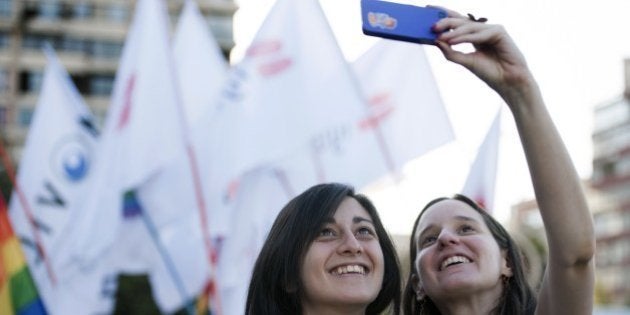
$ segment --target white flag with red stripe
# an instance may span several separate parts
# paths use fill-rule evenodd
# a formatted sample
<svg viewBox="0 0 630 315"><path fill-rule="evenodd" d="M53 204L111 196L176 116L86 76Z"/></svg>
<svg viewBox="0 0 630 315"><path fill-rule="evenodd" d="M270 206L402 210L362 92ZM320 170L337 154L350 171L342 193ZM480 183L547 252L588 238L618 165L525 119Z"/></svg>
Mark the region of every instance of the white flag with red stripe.
<svg viewBox="0 0 630 315"><path fill-rule="evenodd" d="M215 196L215 203L210 203L210 207L222 207L223 200L216 197L218 192L221 196L226 195L230 183L246 172L264 163L268 163L311 142L323 133L346 125L348 121L356 121L365 115L366 107L351 76L349 67L344 59L318 2L314 0L278 0L271 10L242 61L230 71L230 76L214 114L205 119L200 132L196 132L195 142L200 151L200 161L211 161L203 174L212 181L207 195Z"/></svg>
<svg viewBox="0 0 630 315"><path fill-rule="evenodd" d="M424 46L389 40L380 40L354 63L355 72L359 79L363 90L368 97L370 108L370 116L359 124L361 128L379 127L384 141L387 145L393 167L398 171L405 163L455 139L454 133L431 68L425 53Z"/></svg>
<svg viewBox="0 0 630 315"><path fill-rule="evenodd" d="M306 146L275 164L274 168L283 169L292 187L299 191L318 183L333 181L350 183L359 188L385 175L399 172L406 163L454 139L454 134L436 83L422 46L386 40L381 40L354 63L354 70L363 91L368 97L369 110L361 119L323 131Z"/></svg>
<svg viewBox="0 0 630 315"><path fill-rule="evenodd" d="M136 4L134 16L125 42L101 139L95 155L95 181L91 186L73 222L73 228L67 237L71 240L58 264L66 273L75 272L82 268L88 268L104 256L107 250L113 247L122 222L123 198L124 193L140 186L150 178L178 153L184 150L183 133L184 112L178 107L178 98L175 85L169 36L169 22L164 0L139 0Z"/></svg>
<svg viewBox="0 0 630 315"><path fill-rule="evenodd" d="M206 197L202 195L204 182L208 179L200 176L197 163L204 162L196 160L196 148L189 143L186 151L182 151L172 162L167 164L154 176L138 189L138 198L146 218L150 218L152 234L148 235L155 244L160 254L151 264L151 283L156 301L162 311L172 312L189 302L200 293L212 278L212 256L216 255L214 247L208 247L204 240L210 241L220 239L229 227L225 222L227 214L206 207ZM227 74L227 63L222 54L195 2L191 0L187 0L180 15L173 41L174 66L187 124L185 132L190 132L203 114L210 111L220 91ZM211 301L211 308L217 305L216 301Z"/></svg>
<svg viewBox="0 0 630 315"><path fill-rule="evenodd" d="M220 256L220 265L226 266L238 263L244 270L219 273L223 308L227 314L243 314L248 276L260 246L258 236L266 234L273 216L248 215L246 219L237 214L248 212L267 213L278 211L286 197L281 186L248 185L237 188L238 179L246 173L276 160L301 148L308 147L326 134L360 120L366 115L367 107L352 76L350 67L343 57L317 0L278 0L255 37L243 60L233 68L214 115L208 116L195 132L195 142L200 150L200 161L210 161L204 168L204 178L212 179L206 195L211 197L210 208L226 209L232 215L234 227L225 238L226 250ZM245 178L242 182L275 182L275 178L266 173L262 178ZM267 190L274 190L272 197Z"/></svg>

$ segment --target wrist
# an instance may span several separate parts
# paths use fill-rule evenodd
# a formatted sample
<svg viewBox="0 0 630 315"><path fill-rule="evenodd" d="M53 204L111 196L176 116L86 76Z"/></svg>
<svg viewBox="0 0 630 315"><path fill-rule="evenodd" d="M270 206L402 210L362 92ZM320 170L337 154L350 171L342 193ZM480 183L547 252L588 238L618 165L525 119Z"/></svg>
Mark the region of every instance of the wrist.
<svg viewBox="0 0 630 315"><path fill-rule="evenodd" d="M531 75L527 75L520 80L516 80L508 84L500 91L498 91L501 96L513 112L526 109L532 106L536 106L538 104L542 104L542 95L537 82Z"/></svg>

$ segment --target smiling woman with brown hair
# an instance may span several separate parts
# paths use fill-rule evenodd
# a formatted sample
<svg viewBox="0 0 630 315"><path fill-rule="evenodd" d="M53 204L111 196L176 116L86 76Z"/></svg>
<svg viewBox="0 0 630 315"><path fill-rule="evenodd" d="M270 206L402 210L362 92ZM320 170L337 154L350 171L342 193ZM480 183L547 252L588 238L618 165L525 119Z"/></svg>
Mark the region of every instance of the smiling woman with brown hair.
<svg viewBox="0 0 630 315"><path fill-rule="evenodd" d="M351 187L341 184L320 184L307 190L289 202L281 211L274 223L267 239L256 262L250 284L246 306L246 314L309 314L379 314L391 306L392 314L399 314L401 281L398 261L394 246L383 226L374 205L364 196L356 193Z"/></svg>
<svg viewBox="0 0 630 315"><path fill-rule="evenodd" d="M496 91L504 100L513 114L529 167L539 209L545 226L549 253L544 276L536 299L524 278L524 268L518 249L507 232L477 204L462 196L436 199L428 204L420 213L414 225L410 242L411 270L404 293L404 310L406 315L439 314L591 314L593 305L595 239L592 220L576 171L546 108L539 88L521 53L503 27L448 11L448 17L437 22L432 29L439 34L437 45L447 60L464 66ZM451 46L463 43L473 44L474 51L466 53L455 50Z"/></svg>

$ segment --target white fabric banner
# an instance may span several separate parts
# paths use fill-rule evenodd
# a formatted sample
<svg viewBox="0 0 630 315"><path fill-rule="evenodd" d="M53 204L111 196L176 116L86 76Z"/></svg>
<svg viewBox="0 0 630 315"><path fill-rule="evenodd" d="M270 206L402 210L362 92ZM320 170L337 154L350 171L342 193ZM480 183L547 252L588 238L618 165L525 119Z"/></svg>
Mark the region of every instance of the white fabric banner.
<svg viewBox="0 0 630 315"><path fill-rule="evenodd" d="M491 214L494 209L496 176L497 174L498 152L501 129L501 110L499 110L478 150L476 157L472 165L464 186L461 193L472 199L484 207Z"/></svg>
<svg viewBox="0 0 630 315"><path fill-rule="evenodd" d="M398 173L407 162L453 140L454 134L435 81L422 46L386 40L382 40L376 44L354 63L355 74L360 82L363 91L368 97L369 110L363 118L320 133L303 149L292 154L274 165L285 172L291 187L298 192L318 183L332 181L348 183L360 188L379 178L388 174Z"/></svg>
<svg viewBox="0 0 630 315"><path fill-rule="evenodd" d="M245 175L239 185L237 194L233 206L233 220L231 224L231 234L225 239L223 249L220 256L218 273L223 310L223 314L228 315L244 314L251 273L259 252L265 241L270 228L278 213L281 209L294 194L286 185L284 175L277 170L266 168L255 170Z"/></svg>
<svg viewBox="0 0 630 315"><path fill-rule="evenodd" d="M343 126L349 121L356 121L363 117L367 107L364 103L324 15L316 0L279 0L274 5L242 61L230 71L229 77L215 111L206 117L200 129L196 131L194 141L199 149L200 161L208 161L202 177L212 179L206 195L214 197L209 207L224 207L222 198L227 194L230 184L244 173L263 164L268 163L304 145L323 132Z"/></svg>
<svg viewBox="0 0 630 315"><path fill-rule="evenodd" d="M211 277L210 254L205 246L202 224L206 223L207 236L214 240L222 237L228 228L226 214L212 209L204 208L206 198L202 195L204 178L199 176L197 164L192 165L196 156L195 147L189 147L190 151L183 150L137 190L139 200L147 219L151 220L154 232L144 235L148 241L159 241L153 246L156 251L155 260L149 264L151 269L151 282L155 298L162 311L170 313L180 308L200 293ZM178 22L173 42L174 65L180 94L187 121L186 133L198 122L201 115L211 109L227 76L227 64L203 17L194 1L189 0L185 3ZM206 220L202 220L200 211L205 211Z"/></svg>
<svg viewBox="0 0 630 315"><path fill-rule="evenodd" d="M103 257L107 250L113 246L122 222L123 194L140 186L184 149L183 124L185 120L183 111L178 104L168 32L169 25L165 2L161 0L139 0L136 4L135 13L125 42L103 131L96 155L94 174L95 178L74 220L72 229L67 236L71 242L70 246L62 249L63 254L56 265L69 274L79 268L87 268Z"/></svg>
<svg viewBox="0 0 630 315"><path fill-rule="evenodd" d="M204 112L208 111L212 102L217 98L227 77L228 65L215 38L209 30L208 24L199 9L194 0L186 0L179 18L173 40L173 52L175 69L178 80L183 104L189 127L197 122Z"/></svg>
<svg viewBox="0 0 630 315"><path fill-rule="evenodd" d="M50 259L62 255L55 250L65 241L63 231L71 225L79 204L93 175L94 148L97 142L97 131L92 123L93 117L65 70L50 47L45 50L47 58L47 64L44 74L42 86L22 155L17 177L24 200L15 192L11 200L9 215L16 233L22 242L23 247L31 272L47 310L50 314L89 314L109 312L113 304L115 281L114 273L102 262L82 271L81 277L65 277L61 271L53 267L48 273L47 264L51 263ZM37 249L38 241L47 257L42 257ZM28 220L27 211L33 215L33 224Z"/></svg>
<svg viewBox="0 0 630 315"><path fill-rule="evenodd" d="M360 120L367 111L367 106L358 89L358 84L352 75L350 67L343 57L321 8L316 0L277 0L246 53L244 59L232 69L215 112L207 117L195 133L195 143L199 144L201 160L205 162L203 176L212 180L206 194L212 198L210 208L225 209L232 217L232 229L226 237L220 259L219 282L224 314L243 314L250 271L265 236L277 212L291 195L279 183L273 169L254 170L312 143L330 130L344 128L348 123ZM238 181L248 170L252 172Z"/></svg>
<svg viewBox="0 0 630 315"><path fill-rule="evenodd" d="M405 163L455 139L454 134L449 118L442 101L438 87L425 53L424 46L389 40L380 40L354 63L354 69L368 98L370 108L369 117L358 123L359 128L372 128L379 126L395 171L399 170Z"/></svg>

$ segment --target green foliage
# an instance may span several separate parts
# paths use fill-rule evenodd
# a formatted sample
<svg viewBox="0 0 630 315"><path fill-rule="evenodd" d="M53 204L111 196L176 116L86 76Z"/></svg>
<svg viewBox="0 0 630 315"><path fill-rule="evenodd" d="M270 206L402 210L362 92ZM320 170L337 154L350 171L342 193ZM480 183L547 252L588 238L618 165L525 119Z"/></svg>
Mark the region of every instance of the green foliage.
<svg viewBox="0 0 630 315"><path fill-rule="evenodd" d="M149 281L147 275L129 275L121 274L118 278L118 286L116 294L116 302L113 313L114 315L133 314L147 315L152 314L161 314L153 298Z"/></svg>
<svg viewBox="0 0 630 315"><path fill-rule="evenodd" d="M8 203L11 193L12 189L12 185L9 177L5 170L0 168L0 193Z"/></svg>
<svg viewBox="0 0 630 315"><path fill-rule="evenodd" d="M128 314L147 315L162 314L159 309L153 297L148 275L129 275L121 274L118 278L118 286L116 294L116 303L112 315L124 315ZM183 307L179 310L172 314L174 315L187 315L189 314L186 308Z"/></svg>

